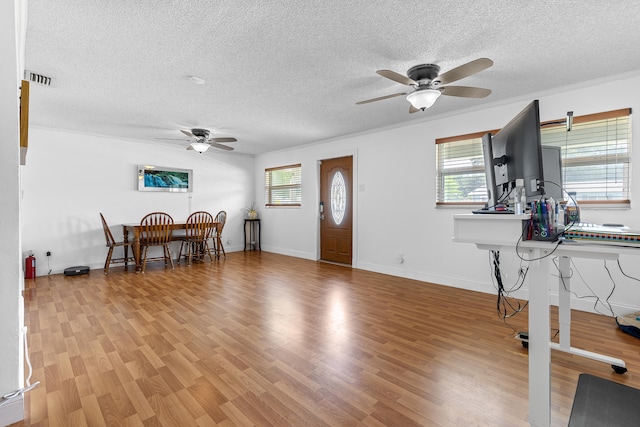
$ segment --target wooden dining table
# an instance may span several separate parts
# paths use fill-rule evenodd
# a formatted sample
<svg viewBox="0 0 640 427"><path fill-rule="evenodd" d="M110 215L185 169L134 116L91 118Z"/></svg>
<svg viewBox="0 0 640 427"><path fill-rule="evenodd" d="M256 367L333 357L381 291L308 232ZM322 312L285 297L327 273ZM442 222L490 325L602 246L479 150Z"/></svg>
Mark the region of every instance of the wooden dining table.
<svg viewBox="0 0 640 427"><path fill-rule="evenodd" d="M130 242L130 233L132 233L133 240L131 241L136 267L136 271L140 271L142 267L142 262L140 242L141 228L142 230L140 223L122 223L123 231L123 242ZM182 230L186 230L186 221L178 221L171 225L172 237L174 231ZM171 238L173 240L177 240L185 236L181 234ZM126 244L124 248L125 254L125 258L128 257L128 247ZM217 222L213 222L213 227L217 227L219 223Z"/></svg>

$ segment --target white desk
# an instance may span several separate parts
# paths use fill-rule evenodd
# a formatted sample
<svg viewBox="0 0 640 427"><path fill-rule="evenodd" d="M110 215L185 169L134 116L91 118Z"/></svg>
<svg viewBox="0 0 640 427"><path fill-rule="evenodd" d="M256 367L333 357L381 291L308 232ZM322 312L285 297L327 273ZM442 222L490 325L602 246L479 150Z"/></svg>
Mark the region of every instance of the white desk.
<svg viewBox="0 0 640 427"><path fill-rule="evenodd" d="M640 249L599 244L579 244L563 243L556 248L557 242L553 243L533 241L518 241L524 222L528 219L528 215L484 215L462 214L453 216L454 222L454 242L474 243L481 250L515 250L518 242L518 252L524 259L532 259L527 277L529 286L529 419L532 426L548 427L550 423L550 349L559 350L617 366L621 372L626 370L625 362L619 359L575 348L570 346L570 261L571 257L614 260L621 254L640 255ZM550 263L556 255L559 259L560 276L559 281L559 314L560 344L550 343L550 302L549 285Z"/></svg>

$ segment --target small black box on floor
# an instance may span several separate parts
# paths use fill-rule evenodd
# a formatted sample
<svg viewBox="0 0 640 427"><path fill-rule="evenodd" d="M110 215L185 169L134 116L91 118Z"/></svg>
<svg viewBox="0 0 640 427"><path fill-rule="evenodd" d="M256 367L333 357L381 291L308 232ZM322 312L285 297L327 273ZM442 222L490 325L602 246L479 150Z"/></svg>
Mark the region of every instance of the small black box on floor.
<svg viewBox="0 0 640 427"><path fill-rule="evenodd" d="M65 269L64 271L64 275L67 276L73 276L85 274L88 274L90 270L88 266L76 266L74 267L70 267Z"/></svg>

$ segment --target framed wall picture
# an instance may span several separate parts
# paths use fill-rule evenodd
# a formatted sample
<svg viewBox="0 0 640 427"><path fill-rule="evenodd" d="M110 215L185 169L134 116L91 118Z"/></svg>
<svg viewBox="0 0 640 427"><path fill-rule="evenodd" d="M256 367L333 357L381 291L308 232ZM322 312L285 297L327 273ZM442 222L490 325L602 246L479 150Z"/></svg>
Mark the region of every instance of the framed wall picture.
<svg viewBox="0 0 640 427"><path fill-rule="evenodd" d="M183 169L149 165L137 165L137 185L139 191L164 192L193 192L193 171L189 169Z"/></svg>

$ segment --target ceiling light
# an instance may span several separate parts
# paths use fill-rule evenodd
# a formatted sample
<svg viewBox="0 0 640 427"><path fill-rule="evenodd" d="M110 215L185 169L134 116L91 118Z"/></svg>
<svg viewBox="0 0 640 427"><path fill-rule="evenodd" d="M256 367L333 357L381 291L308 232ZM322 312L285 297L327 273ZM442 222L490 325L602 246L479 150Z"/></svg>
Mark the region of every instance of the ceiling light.
<svg viewBox="0 0 640 427"><path fill-rule="evenodd" d="M208 143L204 142L194 142L190 144L192 148L196 151L200 153L207 151L210 146Z"/></svg>
<svg viewBox="0 0 640 427"><path fill-rule="evenodd" d="M418 90L407 95L406 99L416 108L422 110L426 109L432 106L441 94L440 90L430 89L421 89L423 90Z"/></svg>

